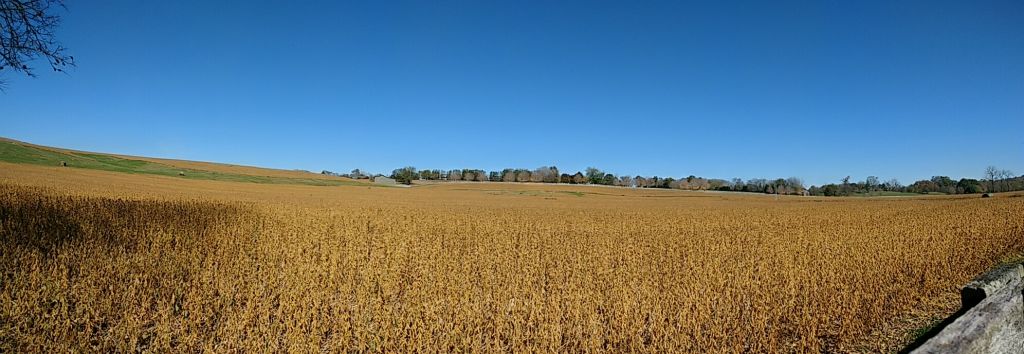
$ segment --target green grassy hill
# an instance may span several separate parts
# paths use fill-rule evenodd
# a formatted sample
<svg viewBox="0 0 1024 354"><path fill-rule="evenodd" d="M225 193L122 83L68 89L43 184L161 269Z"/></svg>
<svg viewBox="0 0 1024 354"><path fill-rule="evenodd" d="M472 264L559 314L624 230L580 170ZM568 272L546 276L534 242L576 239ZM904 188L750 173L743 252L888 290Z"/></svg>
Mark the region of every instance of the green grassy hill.
<svg viewBox="0 0 1024 354"><path fill-rule="evenodd" d="M0 161L12 163L52 166L61 166L63 162L70 168L81 168L126 173L158 175L189 179L260 183L318 185L327 186L346 185L364 185L366 184L346 179L303 178L252 175L201 170L176 167L154 162L120 157L110 155L52 149L4 139L0 143Z"/></svg>

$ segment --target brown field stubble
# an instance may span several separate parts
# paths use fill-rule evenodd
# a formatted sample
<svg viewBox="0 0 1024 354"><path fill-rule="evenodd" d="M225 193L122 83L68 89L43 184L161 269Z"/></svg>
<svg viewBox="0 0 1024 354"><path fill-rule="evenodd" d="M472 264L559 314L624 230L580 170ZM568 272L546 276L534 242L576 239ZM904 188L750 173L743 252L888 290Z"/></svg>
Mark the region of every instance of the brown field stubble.
<svg viewBox="0 0 1024 354"><path fill-rule="evenodd" d="M490 352L513 351L592 352L756 352L891 351L907 341L909 327L956 309L958 286L1002 259L1024 253L1024 198L817 199L554 186L468 184L397 188L285 186L191 180L0 164L0 352L46 351L285 351Z"/></svg>

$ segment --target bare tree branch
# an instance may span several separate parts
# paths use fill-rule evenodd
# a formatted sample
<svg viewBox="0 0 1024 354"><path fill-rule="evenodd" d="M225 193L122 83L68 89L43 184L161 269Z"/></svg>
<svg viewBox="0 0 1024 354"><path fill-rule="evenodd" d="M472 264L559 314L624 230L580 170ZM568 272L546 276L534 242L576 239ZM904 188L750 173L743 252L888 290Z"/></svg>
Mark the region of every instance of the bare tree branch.
<svg viewBox="0 0 1024 354"><path fill-rule="evenodd" d="M54 72L64 72L66 68L75 66L73 56L66 54L65 49L55 38L54 31L60 23L60 17L53 13L60 9L65 9L62 0L0 0L0 72L7 70L23 73L31 77L37 76L29 63L37 59L45 59Z"/></svg>

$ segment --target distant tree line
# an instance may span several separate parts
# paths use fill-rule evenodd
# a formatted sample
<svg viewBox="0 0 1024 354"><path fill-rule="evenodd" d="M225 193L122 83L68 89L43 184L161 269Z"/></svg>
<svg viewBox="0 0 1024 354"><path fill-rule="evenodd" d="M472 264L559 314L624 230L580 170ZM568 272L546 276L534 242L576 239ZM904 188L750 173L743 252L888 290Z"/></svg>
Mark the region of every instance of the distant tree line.
<svg viewBox="0 0 1024 354"><path fill-rule="evenodd" d="M643 176L615 175L593 167L571 173L560 171L556 166L542 166L534 169L516 168L507 168L500 171L490 171L468 168L448 170L434 169L420 170L411 166L393 170L389 176L400 183L409 184L417 180L438 181L546 183L600 185L639 188L657 188L668 189L733 191L778 194L804 194L806 190L802 181L797 177L770 179L750 179L745 181L738 178L730 180L699 177L692 175L680 178L652 176L647 177ZM348 174L340 174L324 170L322 174L355 178L369 178L370 176L357 169Z"/></svg>
<svg viewBox="0 0 1024 354"><path fill-rule="evenodd" d="M868 176L864 181L852 181L849 175L837 183L806 187L801 179L796 177L769 179L757 178L745 180L736 177L730 180L689 176L681 178L650 176L613 175L594 167L572 173L563 172L554 166L542 166L535 169L507 168L500 171L490 171L469 168L448 170L432 169L422 170L409 166L393 170L389 177L400 183L409 184L416 180L441 181L548 183L600 185L639 188L653 188L691 190L708 190L791 195L846 196L864 194L879 194L883 192L960 194L1000 192L1024 190L1024 176L1014 177L1011 171L990 167L986 169L983 180L965 178L954 180L946 176L935 176L930 179L917 181L910 185L903 185L896 179L882 180L875 176ZM321 174L361 179L373 177L357 168L346 175L324 170Z"/></svg>
<svg viewBox="0 0 1024 354"><path fill-rule="evenodd" d="M990 166L986 169L983 180L964 178L954 180L947 176L935 176L926 180L919 180L909 185L904 186L895 179L891 179L883 182L876 176L869 176L863 181L851 182L849 176L844 178L837 184L827 184L820 186L811 186L808 190L811 195L828 196L845 196L886 192L914 193L925 194L970 194L1003 192L1024 190L1024 176L1015 177L1011 171Z"/></svg>

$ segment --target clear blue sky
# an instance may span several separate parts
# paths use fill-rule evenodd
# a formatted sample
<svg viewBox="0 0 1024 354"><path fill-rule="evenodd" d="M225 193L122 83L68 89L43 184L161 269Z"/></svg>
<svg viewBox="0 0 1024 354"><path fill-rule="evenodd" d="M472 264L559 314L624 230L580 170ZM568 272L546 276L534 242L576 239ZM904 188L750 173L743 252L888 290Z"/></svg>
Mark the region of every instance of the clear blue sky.
<svg viewBox="0 0 1024 354"><path fill-rule="evenodd" d="M313 170L388 172L396 167L494 169L556 165L564 171L594 166L617 174L732 178L799 176L814 184L875 175L907 182L936 175L979 177L989 164L1024 174L1024 0L1003 1L848 1L654 2L604 1L325 2L175 1L70 1L59 35L79 64L69 75L51 73L42 62L35 80L6 71L7 91L0 94L0 135L34 143L96 151Z"/></svg>

